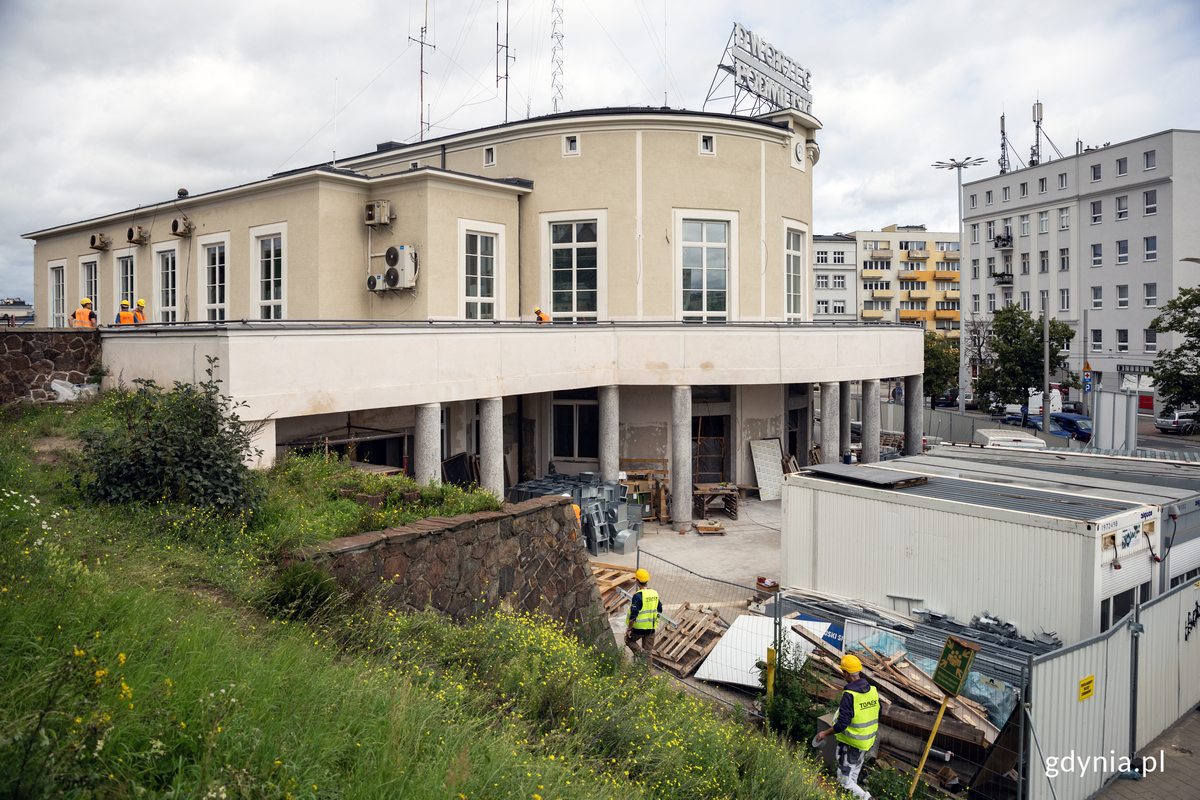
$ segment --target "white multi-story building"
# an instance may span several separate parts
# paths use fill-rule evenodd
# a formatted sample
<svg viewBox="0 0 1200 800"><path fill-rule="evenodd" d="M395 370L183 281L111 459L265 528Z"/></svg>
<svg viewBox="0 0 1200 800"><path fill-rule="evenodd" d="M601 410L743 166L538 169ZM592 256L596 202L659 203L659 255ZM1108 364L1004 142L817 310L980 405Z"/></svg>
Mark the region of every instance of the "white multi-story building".
<svg viewBox="0 0 1200 800"><path fill-rule="evenodd" d="M1200 265L1180 259L1200 254L1200 135L1198 131L1171 130L1096 149L1078 146L1076 154L963 185L968 294L964 319L983 318L1010 302L1036 314L1048 303L1055 318L1068 323L1078 332L1071 348L1070 369L1078 371L1090 365L1095 385L1109 390L1138 385L1135 376L1149 372L1157 351L1173 346L1170 337L1149 329L1159 310L1183 288L1200 284ZM1151 404L1150 392L1145 393L1143 408ZM1144 377L1140 387L1150 389Z"/></svg>
<svg viewBox="0 0 1200 800"><path fill-rule="evenodd" d="M813 279L814 321L837 320L853 321L857 318L857 243L854 237L839 233L832 235L813 235Z"/></svg>

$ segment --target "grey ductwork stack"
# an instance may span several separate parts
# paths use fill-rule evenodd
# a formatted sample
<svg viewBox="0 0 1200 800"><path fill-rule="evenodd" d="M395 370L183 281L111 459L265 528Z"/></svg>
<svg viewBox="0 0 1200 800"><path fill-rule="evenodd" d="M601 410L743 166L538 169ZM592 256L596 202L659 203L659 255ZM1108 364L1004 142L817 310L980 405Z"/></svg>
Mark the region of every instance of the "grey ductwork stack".
<svg viewBox="0 0 1200 800"><path fill-rule="evenodd" d="M642 528L642 509L633 495L627 495L627 487L615 481L602 482L598 472L583 472L576 475L554 474L521 483L506 490L508 502L520 502L535 497L559 495L571 497L574 503L580 507L581 526L589 553L596 555L612 552L623 555L635 552Z"/></svg>

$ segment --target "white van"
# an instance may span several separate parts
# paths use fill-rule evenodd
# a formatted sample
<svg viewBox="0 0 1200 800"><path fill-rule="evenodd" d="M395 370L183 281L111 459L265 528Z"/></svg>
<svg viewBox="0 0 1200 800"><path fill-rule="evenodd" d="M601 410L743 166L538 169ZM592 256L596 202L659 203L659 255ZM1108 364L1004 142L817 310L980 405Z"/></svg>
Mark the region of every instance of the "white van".
<svg viewBox="0 0 1200 800"><path fill-rule="evenodd" d="M1031 449L1042 450L1047 448L1046 442L1037 436L1017 430L1009 429L981 429L974 432L974 442L988 448L996 448L1003 447L1021 449Z"/></svg>

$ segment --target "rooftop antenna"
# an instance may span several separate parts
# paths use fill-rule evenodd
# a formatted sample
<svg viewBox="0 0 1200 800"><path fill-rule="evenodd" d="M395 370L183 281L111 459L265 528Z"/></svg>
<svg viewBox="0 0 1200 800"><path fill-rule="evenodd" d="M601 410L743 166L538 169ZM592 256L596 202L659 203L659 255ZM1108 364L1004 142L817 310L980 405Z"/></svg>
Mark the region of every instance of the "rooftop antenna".
<svg viewBox="0 0 1200 800"><path fill-rule="evenodd" d="M510 0L505 0L505 33L503 45L500 41L499 20L499 0L497 0L496 45L496 76L497 88L502 78L505 83L505 103L504 122L508 123L508 99L509 77L509 65L511 60L515 60L514 56L510 55L509 44L509 8ZM500 55L502 49L504 53L504 74L500 75Z"/></svg>
<svg viewBox="0 0 1200 800"><path fill-rule="evenodd" d="M665 0L663 4L664 9L663 60L664 82L664 108L669 107L668 99L669 77L668 73L667 50L667 4Z"/></svg>
<svg viewBox="0 0 1200 800"><path fill-rule="evenodd" d="M336 169L337 122L338 110L337 92L338 84L338 76L340 56L340 47L335 50L335 70L334 93L333 138L332 166Z"/></svg>
<svg viewBox="0 0 1200 800"><path fill-rule="evenodd" d="M999 174L1006 174L1010 168L1007 152L1008 148L1008 144L1005 127L1005 114L1002 113L1000 120L1001 144L1001 154L998 160Z"/></svg>
<svg viewBox="0 0 1200 800"><path fill-rule="evenodd" d="M1033 106L1032 115L1032 119L1035 123L1035 144L1031 147L1030 158L1030 166L1037 166L1041 161L1041 141L1042 128L1043 108L1041 103L1038 100Z"/></svg>
<svg viewBox="0 0 1200 800"><path fill-rule="evenodd" d="M420 86L419 101L421 118L420 123L420 139L422 142L426 131L425 114L426 108L423 97L423 90L425 71L423 65L425 48L428 47L436 51L436 46L427 44L428 16L428 0L425 0L425 8L424 23L421 29L419 40L408 36L409 41L416 42L420 45L420 60L419 65Z"/></svg>
<svg viewBox="0 0 1200 800"><path fill-rule="evenodd" d="M553 43L551 56L552 64L552 107L555 114L560 112L563 101L563 88L562 84L563 66L562 51L563 47L562 18L563 9L560 0L552 0L552 31L551 36Z"/></svg>

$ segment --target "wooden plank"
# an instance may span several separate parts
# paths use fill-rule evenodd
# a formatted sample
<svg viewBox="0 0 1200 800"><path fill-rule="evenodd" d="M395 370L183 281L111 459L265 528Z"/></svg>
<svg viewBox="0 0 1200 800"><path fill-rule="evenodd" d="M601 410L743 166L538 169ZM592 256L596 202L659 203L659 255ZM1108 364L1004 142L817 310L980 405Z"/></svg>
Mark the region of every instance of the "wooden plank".
<svg viewBox="0 0 1200 800"><path fill-rule="evenodd" d="M923 714L907 709L894 706L889 711L884 713L883 718L889 725L926 739L932 730L936 716ZM977 746L985 745L982 731L965 723L943 718L939 728L939 734ZM950 750L956 750L951 745Z"/></svg>
<svg viewBox="0 0 1200 800"><path fill-rule="evenodd" d="M947 707L947 711L955 718L962 722L972 725L982 731L986 740L990 745L997 737L1000 731L987 718L986 714L964 703L965 698L952 698ZM893 668L905 675L908 680L926 687L933 687L930 691L941 691L933 682L932 678L915 665L908 661L896 664Z"/></svg>

